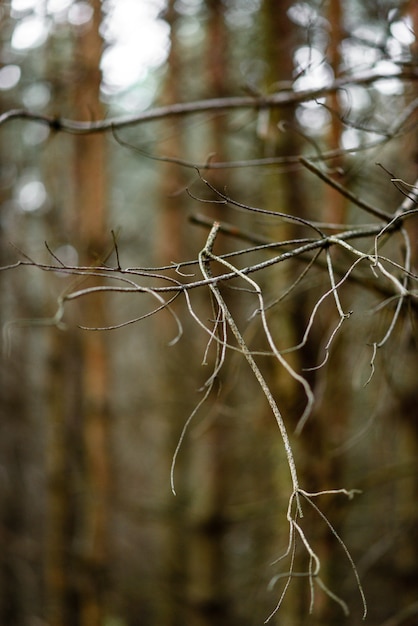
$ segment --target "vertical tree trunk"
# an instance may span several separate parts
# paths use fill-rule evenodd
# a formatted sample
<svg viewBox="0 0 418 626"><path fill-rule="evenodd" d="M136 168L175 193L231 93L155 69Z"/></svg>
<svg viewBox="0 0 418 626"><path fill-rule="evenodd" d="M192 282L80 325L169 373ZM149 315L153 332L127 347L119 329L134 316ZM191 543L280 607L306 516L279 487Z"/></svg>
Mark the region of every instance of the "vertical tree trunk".
<svg viewBox="0 0 418 626"><path fill-rule="evenodd" d="M21 540L22 518L22 499L21 454L18 442L18 433L21 428L21 422L25 419L24 394L17 390L16 376L19 372L20 385L26 383L26 372L22 359L23 345L14 346L13 360L8 353L6 342L6 333L3 333L2 350L0 365L0 464L2 468L3 478L0 487L0 623L23 626L23 609L21 597L21 590L14 548ZM11 291L4 272L0 277L0 324L3 329L11 312L15 317L20 314L15 309L12 313L11 301L15 292ZM7 241L3 227L0 231L0 267L8 262L6 253ZM0 206L5 207L10 198L9 190L0 185ZM3 146L7 145L4 139L0 146L0 168L7 167L7 157ZM4 102L5 108L10 103ZM23 299L19 297L19 304ZM8 141L12 141L11 135Z"/></svg>
<svg viewBox="0 0 418 626"><path fill-rule="evenodd" d="M304 454L304 483L307 489L314 492L339 487L344 483L345 456L332 453L334 449L343 443L351 413L350 398L351 392L347 381L351 378L348 370L349 344L344 334L340 333L334 341L328 363L311 379L319 399L302 435L302 447ZM322 563L322 575L327 585L338 594L344 574L341 570L341 558L336 541L325 525L309 510L308 519L313 521L318 529L316 544ZM328 19L330 26L330 40L327 52L327 59L332 68L335 78L338 78L341 62L341 44L343 33L343 7L340 0L331 0L328 5ZM338 319L334 300L328 299L321 308L322 326L319 331L312 334L311 355L320 363L326 341L336 326ZM325 185L324 190L322 221L334 224L346 223L347 201L343 196L331 187ZM341 608L326 595L319 591L311 625L335 624L342 618ZM340 497L327 496L321 499L321 510L331 522L338 533L342 532L344 518L347 512L347 501ZM340 149L343 125L339 117L340 109L338 93L329 95L328 104L331 114L328 144L330 149ZM344 184L343 159L338 157L329 164L333 171L331 176ZM334 249L331 254L333 259L339 254Z"/></svg>
<svg viewBox="0 0 418 626"><path fill-rule="evenodd" d="M160 448L161 459L158 475L160 482L167 487L164 491L167 514L159 547L161 557L154 573L157 580L168 588L166 602L161 602L157 591L151 600L156 622L171 626L180 626L187 621L187 563L188 541L183 539L188 530L183 496L188 472L187 441L179 457L175 472L178 494L175 498L169 488L171 459L177 444L179 433L189 410L187 401L188 359L184 342L189 330L187 322L182 340L168 349L168 343L172 338L172 320L168 313L164 312L155 317L155 339L161 350L170 350L165 359L156 365L158 384L155 388L158 422L147 426L154 432L158 432L165 443ZM182 169L170 163L160 163L159 208L154 239L157 266L178 262L185 256L188 246L184 230L184 194L178 195L184 187L186 180ZM177 32L179 16L175 7L175 0L168 0L164 17L170 29L170 50L167 62L167 69L160 99L163 105L168 105L184 99L183 86L183 62ZM162 153L172 157L185 156L184 123L181 119L163 121L164 140L159 147ZM182 320L186 311L185 302L178 300L173 305Z"/></svg>
<svg viewBox="0 0 418 626"><path fill-rule="evenodd" d="M24 626L27 618L29 608L25 601L25 582L22 578L23 563L21 548L28 540L28 522L26 512L28 495L25 491L26 473L31 434L28 429L28 413L27 399L30 395L30 385L28 371L28 347L24 333L13 333L11 337L10 355L7 347L6 332L3 336L0 372L0 464L2 475L0 490L0 623ZM17 276L11 291L4 274L0 278L0 291L2 302L0 322L4 330L11 315L17 318L23 315L26 303L24 276ZM8 244L0 234L0 266L7 263L4 253Z"/></svg>
<svg viewBox="0 0 418 626"><path fill-rule="evenodd" d="M327 58L336 79L339 77L341 62L341 44L343 36L343 16L341 0L330 0L328 7L328 19L330 26L330 37L329 46L327 52ZM325 191L324 208L322 217L323 221L337 224L344 223L347 203L346 199L336 190L327 185ZM337 91L329 95L327 103L331 111L329 138L328 143L331 150L341 148L341 140L343 128L343 124L339 117L340 111L339 95ZM338 157L332 161L333 176L343 184L344 176L342 168L344 163L342 158Z"/></svg>
<svg viewBox="0 0 418 626"><path fill-rule="evenodd" d="M109 548L108 526L110 510L110 487L109 376L105 334L98 333L82 333L71 325L66 333L54 332L50 361L51 385L49 443L49 508L47 538L47 581L48 619L51 626L97 626L104 624ZM72 150L73 167L65 171L66 176L70 175L67 194L57 201L68 208L66 237L79 248L82 265L104 261L105 241L110 239L106 232L106 197L105 136L98 134L74 138ZM73 65L74 79L71 97L73 118L103 118L103 111L99 99L102 42L99 32L101 17L101 2L95 0L93 20L76 37L74 47L75 59ZM101 298L95 295L80 304L79 313L84 324L100 327L106 325L106 312ZM57 193L65 194L61 186Z"/></svg>
<svg viewBox="0 0 418 626"><path fill-rule="evenodd" d="M47 472L48 502L45 533L46 537L46 611L48 622L53 626L69 626L73 624L79 624L77 584L75 579L78 571L78 564L72 548L77 530L79 515L79 502L76 485L80 462L79 430L80 426L75 416L80 416L80 393L77 382L80 359L79 352L80 346L73 332L62 334L54 331L49 359L48 394L48 408L49 416L47 442Z"/></svg>
<svg viewBox="0 0 418 626"><path fill-rule="evenodd" d="M194 626L228 623L225 601L226 589L224 559L222 543L225 530L223 526L225 492L227 481L222 450L226 448L225 434L219 419L215 417L206 432L191 444L186 439L177 463L176 478L178 489L177 504L171 519L172 530L168 539L168 551L172 572L169 576L175 594L184 598L186 605L184 613L172 610L166 622L173 624L187 623ZM189 386L188 381L196 380L195 374L189 376L189 369L195 367L190 358L190 349L197 355L203 355L207 339L187 317L185 303L176 301L177 311L184 310L185 335L181 342L171 349L171 360L180 364L178 368L167 362L161 379L162 387L169 398L174 415L173 419L165 413L162 418L175 426L168 435L171 456L175 448L182 427L193 407L193 399L199 400L195 389ZM163 167L158 232L159 242L158 247L159 263L177 262L187 254L188 243L184 233L184 195L180 213L178 197L172 195L184 187L185 178L181 170L169 164ZM220 0L211 0L206 3L208 19L204 57L205 73L204 91L210 98L224 95L226 91L226 46L227 38L224 20L224 3ZM182 77L184 71L181 44L177 38L177 17L174 0L170 0L165 15L171 29L171 43L167 74L163 94L163 104L169 104L183 100ZM187 153L185 142L186 129L181 120L168 120L164 123L169 139L161 146L165 154L184 157ZM216 152L216 159L222 159L224 148L223 136L224 124L222 116L215 116L209 131L208 152ZM181 497L189 487L191 502L187 508ZM210 178L216 186L221 180ZM164 328L158 333L165 337ZM186 535L187 539L184 543L180 538Z"/></svg>
<svg viewBox="0 0 418 626"><path fill-rule="evenodd" d="M190 455L194 490L190 513L191 532L190 537L189 594L194 626L209 626L215 623L221 626L231 623L232 618L229 612L230 595L225 543L226 531L226 505L229 492L232 488L230 454L230 430L220 409L215 403L210 416L210 423L200 438L194 442ZM206 0L207 24L204 57L206 84L202 87L209 98L225 97L230 88L228 72L228 46L229 36L225 21L226 3L222 0ZM206 150L214 155L214 160L226 160L226 119L224 115L215 115L208 124L209 136ZM224 173L220 170L211 172L208 176L212 184L220 190L225 189ZM209 210L213 219L228 219L227 207L219 208L215 206ZM216 250L226 252L226 243L220 236ZM227 375L225 370L219 375L220 381ZM215 402L216 390L208 401ZM231 398L224 398L225 402L231 403Z"/></svg>
<svg viewBox="0 0 418 626"><path fill-rule="evenodd" d="M340 474L339 464L328 455L330 431L336 402L343 404L342 388L334 378L327 398L309 419L299 439L292 437L301 485L312 492L336 486L335 482ZM268 76L268 87L291 83L294 72L293 55L297 46L297 31L288 18L287 12L293 3L289 0L284 3L277 3L272 0L264 0L263 7L266 59L270 72ZM308 198L304 196L304 183L301 172L278 173L266 190L267 208L307 218L307 206ZM290 346L298 343L303 336L309 315L315 303L304 294L299 296L295 293L291 309L279 311L273 319L274 309L269 315L272 328L279 328L279 346ZM294 110L290 108L277 114L271 111L266 146L269 155L282 156L294 155L302 153L302 143L295 127L297 123L294 116ZM301 415L306 399L303 388L278 365L273 367L273 388L279 404L282 408L290 434ZM333 554L331 549L329 529L310 510L306 510L303 525L322 563L321 575L327 585L329 581ZM301 622L309 604L309 586L305 578L297 578L292 581L285 599L283 609L295 623ZM297 372L303 372L318 361L324 341L323 331L318 333L311 332L306 344L296 353L285 356ZM314 612L310 619L311 624L329 624L334 618L334 605L325 594L317 589ZM330 3L331 18L339 21L333 24L332 61L337 69L339 62L340 5L337 0ZM274 294L279 294L299 275L299 267L292 267L285 275L280 267L274 279ZM343 203L334 197L327 200L334 211L325 210L325 218L337 222L344 218ZM300 236L300 228L290 223L276 228L278 240ZM331 127L330 141L339 144L340 127L337 117ZM298 553L296 569L308 570L307 554ZM287 480L282 472L277 474L277 492L283 491L283 482ZM318 379L314 372L304 374L314 390ZM324 510L326 514L333 510L330 506ZM278 445L282 444L277 434Z"/></svg>
<svg viewBox="0 0 418 626"><path fill-rule="evenodd" d="M84 451L84 476L86 495L84 502L84 523L82 542L81 618L79 626L98 626L104 623L109 553L108 527L110 511L111 455L109 415L110 385L106 337L102 333L87 332L82 338L80 372L80 384L82 396L82 431ZM74 196L74 212L77 216L81 246L89 262L105 262L105 247L108 240L106 206L106 140L103 134L75 138L74 167L74 179L76 192ZM76 41L76 53L81 60L75 65L80 74L74 94L75 110L78 116L103 118L103 108L100 103L100 90L101 74L99 69L103 43L99 33L101 21L101 0L93 0L94 13L92 22L88 30L82 32ZM100 294L84 299L81 308L83 319L97 328L106 326L106 304Z"/></svg>
<svg viewBox="0 0 418 626"><path fill-rule="evenodd" d="M294 2L287 0L279 3L272 0L263 0L261 11L265 60L268 70L265 79L265 90L270 93L279 90L292 81L294 72L293 57L296 47L296 29L288 17L288 11ZM264 186L264 207L270 210L293 214L297 206L297 214L303 217L306 212L300 173L292 171L291 176L287 171L279 170L275 176L268 177ZM270 111L264 134L264 156L285 156L300 153L300 137L294 130L295 112L292 107L278 111ZM303 402L299 387L277 362L271 362L268 374L271 388L285 417L287 426L291 434L300 407ZM271 467L265 470L273 475L272 488L278 499L283 492L291 489L287 468L283 470L283 457L282 442L273 417L269 410L265 420L265 429L272 442ZM305 304L301 303L290 310L269 311L269 322L272 329L280 328L279 346L296 345L300 328L304 321L303 311ZM283 608L290 623L301 623L306 604L305 600L304 581L296 578L289 587ZM265 290L273 301L291 283L296 267L290 267L284 272L280 267L269 275L270 281ZM295 236L295 227L290 223L282 223L278 220L269 224L269 236L274 240L286 240ZM285 544L288 528L284 517L283 522L275 531L277 537L273 549L278 550ZM300 367L300 358L294 353L286 357L297 371ZM275 587L275 595L281 593L280 587ZM271 498L271 491L265 495ZM272 528L271 536L275 536Z"/></svg>
<svg viewBox="0 0 418 626"><path fill-rule="evenodd" d="M391 433L394 429L393 422L395 415L402 416L402 420L395 423L395 430L400 429L396 439L398 452L396 457L402 463L409 464L411 468L405 477L394 485L394 508L393 515L402 529L400 540L393 539L393 564L395 587L398 591L395 597L396 609L400 615L416 604L416 582L418 578L418 514L416 505L418 494L418 478L416 470L416 464L418 457L418 422L417 417L418 395L416 380L416 373L418 362L417 355L416 314L411 311L403 322L404 328L393 340L401 347L398 353L403 359L403 368L389 366L391 374L390 378L394 379L393 394L397 401L396 411L386 417ZM402 139L399 147L402 152L405 169L399 172L405 181L415 185L415 189L408 189L409 196L416 200L408 208L416 208L417 189L418 133L415 126L414 134L409 133ZM418 55L418 4L413 0L407 0L403 5L401 17L410 17L411 31L415 33L415 39L410 48L412 59L416 62ZM404 223L411 243L411 271L416 274L418 269L418 226L417 219ZM418 619L416 608L411 617L411 624ZM398 164L396 163L395 173L398 174Z"/></svg>

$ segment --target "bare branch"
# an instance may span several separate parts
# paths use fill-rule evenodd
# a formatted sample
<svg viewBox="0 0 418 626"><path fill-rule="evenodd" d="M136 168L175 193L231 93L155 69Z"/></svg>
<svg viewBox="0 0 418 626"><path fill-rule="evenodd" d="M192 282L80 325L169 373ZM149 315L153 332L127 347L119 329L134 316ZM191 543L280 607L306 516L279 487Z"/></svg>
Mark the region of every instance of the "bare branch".
<svg viewBox="0 0 418 626"><path fill-rule="evenodd" d="M371 85L377 81L397 79L401 81L414 81L418 79L418 72L414 67L408 68L404 67L403 70L388 74L380 74L372 70L355 76L345 76L336 80L326 87L298 91L286 90L270 95L259 97L239 97L219 98L176 104L154 108L137 115L86 122L44 115L22 109L10 110L0 115L0 126L13 120L26 120L40 123L48 126L54 131L81 135L86 134L106 132L116 128L118 129L172 117L182 117L195 114L219 111L242 110L256 110L266 108L279 108L314 100L335 92L348 85Z"/></svg>
<svg viewBox="0 0 418 626"><path fill-rule="evenodd" d="M392 215L367 203L358 197L322 171L311 162L301 156L300 161L308 170L312 172L321 179L355 204L367 212L375 216L385 220L392 220Z"/></svg>

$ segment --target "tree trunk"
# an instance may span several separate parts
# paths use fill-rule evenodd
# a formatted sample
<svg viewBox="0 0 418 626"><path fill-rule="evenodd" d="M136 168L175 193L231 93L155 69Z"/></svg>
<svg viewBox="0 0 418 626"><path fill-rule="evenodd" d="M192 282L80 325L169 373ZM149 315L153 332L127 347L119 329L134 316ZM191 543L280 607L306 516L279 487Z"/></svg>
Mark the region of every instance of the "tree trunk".
<svg viewBox="0 0 418 626"><path fill-rule="evenodd" d="M105 613L109 550L108 528L110 511L111 457L109 414L110 382L105 334L79 331L71 326L65 334L55 332L50 360L52 396L50 406L49 481L49 516L47 576L47 592L50 626L98 626L103 624ZM62 203L67 205L67 235L69 240L78 242L82 265L99 264L105 261L105 243L111 240L106 231L106 176L104 134L73 138L73 168L68 171L72 177L69 194ZM101 17L101 2L95 0L93 20L78 35L74 44L75 58L73 66L74 79L72 92L73 116L80 119L103 118L103 111L99 98L102 42L99 32ZM106 325L106 311L100 295L92 295L81 303L78 309L83 324L101 327Z"/></svg>
<svg viewBox="0 0 418 626"><path fill-rule="evenodd" d="M80 384L82 396L82 419L81 423L84 451L84 478L86 493L84 504L82 539L82 562L80 588L81 602L81 613L80 626L102 626L106 613L106 595L109 564L109 528L111 481L111 451L109 413L111 386L108 362L106 336L99 332L88 332L83 335L80 369ZM103 263L106 259L106 248L110 239L107 229L106 200L106 137L101 134L75 138L74 169L75 194L74 199L74 214L78 216L79 240L88 263ZM74 110L85 117L103 118L104 112L100 102L100 90L101 74L99 68L103 43L99 33L101 21L101 0L93 0L94 11L92 24L88 30L82 32L77 39L76 52L81 60L75 65L80 74L74 93ZM81 307L82 318L95 327L106 327L106 303L99 293L83 300Z"/></svg>

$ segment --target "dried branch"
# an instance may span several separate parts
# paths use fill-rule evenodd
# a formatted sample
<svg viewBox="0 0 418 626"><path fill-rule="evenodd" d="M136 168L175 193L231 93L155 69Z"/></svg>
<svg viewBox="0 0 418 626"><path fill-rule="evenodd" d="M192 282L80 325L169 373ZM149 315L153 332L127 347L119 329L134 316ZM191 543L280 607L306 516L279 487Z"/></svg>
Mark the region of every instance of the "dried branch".
<svg viewBox="0 0 418 626"><path fill-rule="evenodd" d="M295 492L299 489L299 483L294 458L286 428L281 413L265 380L246 344L217 286L217 282L211 282L210 288L219 306L222 310L226 320L236 340L252 370L262 390L268 401L279 427L285 449L291 475L293 488ZM205 278L213 278L210 266L210 261L219 261L219 257L215 256L212 251L215 239L219 228L219 224L215 223L208 237L206 245L199 255L201 271ZM263 311L263 303L261 295L261 290L255 282L251 281L257 294L260 299L260 307ZM249 278L242 275L237 269L236 274L242 277ZM302 515L301 509L299 514Z"/></svg>
<svg viewBox="0 0 418 626"><path fill-rule="evenodd" d="M291 106L318 99L335 92L349 85L371 85L377 81L398 79L400 81L414 81L418 79L418 71L413 67L404 67L403 69L389 74L380 74L372 70L364 73L351 76L347 75L335 80L326 87L297 91L291 89L278 92L273 95L218 98L157 107L136 115L87 122L67 119L37 113L22 109L10 110L0 115L0 126L13 120L27 120L49 126L54 131L80 135L105 132L116 129L138 125L157 120L218 111L245 110L257 110L265 108L279 108Z"/></svg>
<svg viewBox="0 0 418 626"><path fill-rule="evenodd" d="M393 216L384 211L373 206L359 198L358 197L322 171L311 162L301 156L300 163L305 166L308 170L312 172L319 178L338 191L339 193L370 214L385 220L391 220Z"/></svg>

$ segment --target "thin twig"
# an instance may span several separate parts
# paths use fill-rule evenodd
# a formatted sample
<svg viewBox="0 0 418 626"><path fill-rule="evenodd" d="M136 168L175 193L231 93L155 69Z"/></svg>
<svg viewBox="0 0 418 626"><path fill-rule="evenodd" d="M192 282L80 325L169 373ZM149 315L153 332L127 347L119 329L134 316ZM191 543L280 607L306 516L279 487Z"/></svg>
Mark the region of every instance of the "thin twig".
<svg viewBox="0 0 418 626"><path fill-rule="evenodd" d="M386 212L366 202L347 189L321 170L310 161L303 157L300 158L300 163L322 180L356 205L370 214L387 221L392 219L393 216Z"/></svg>

